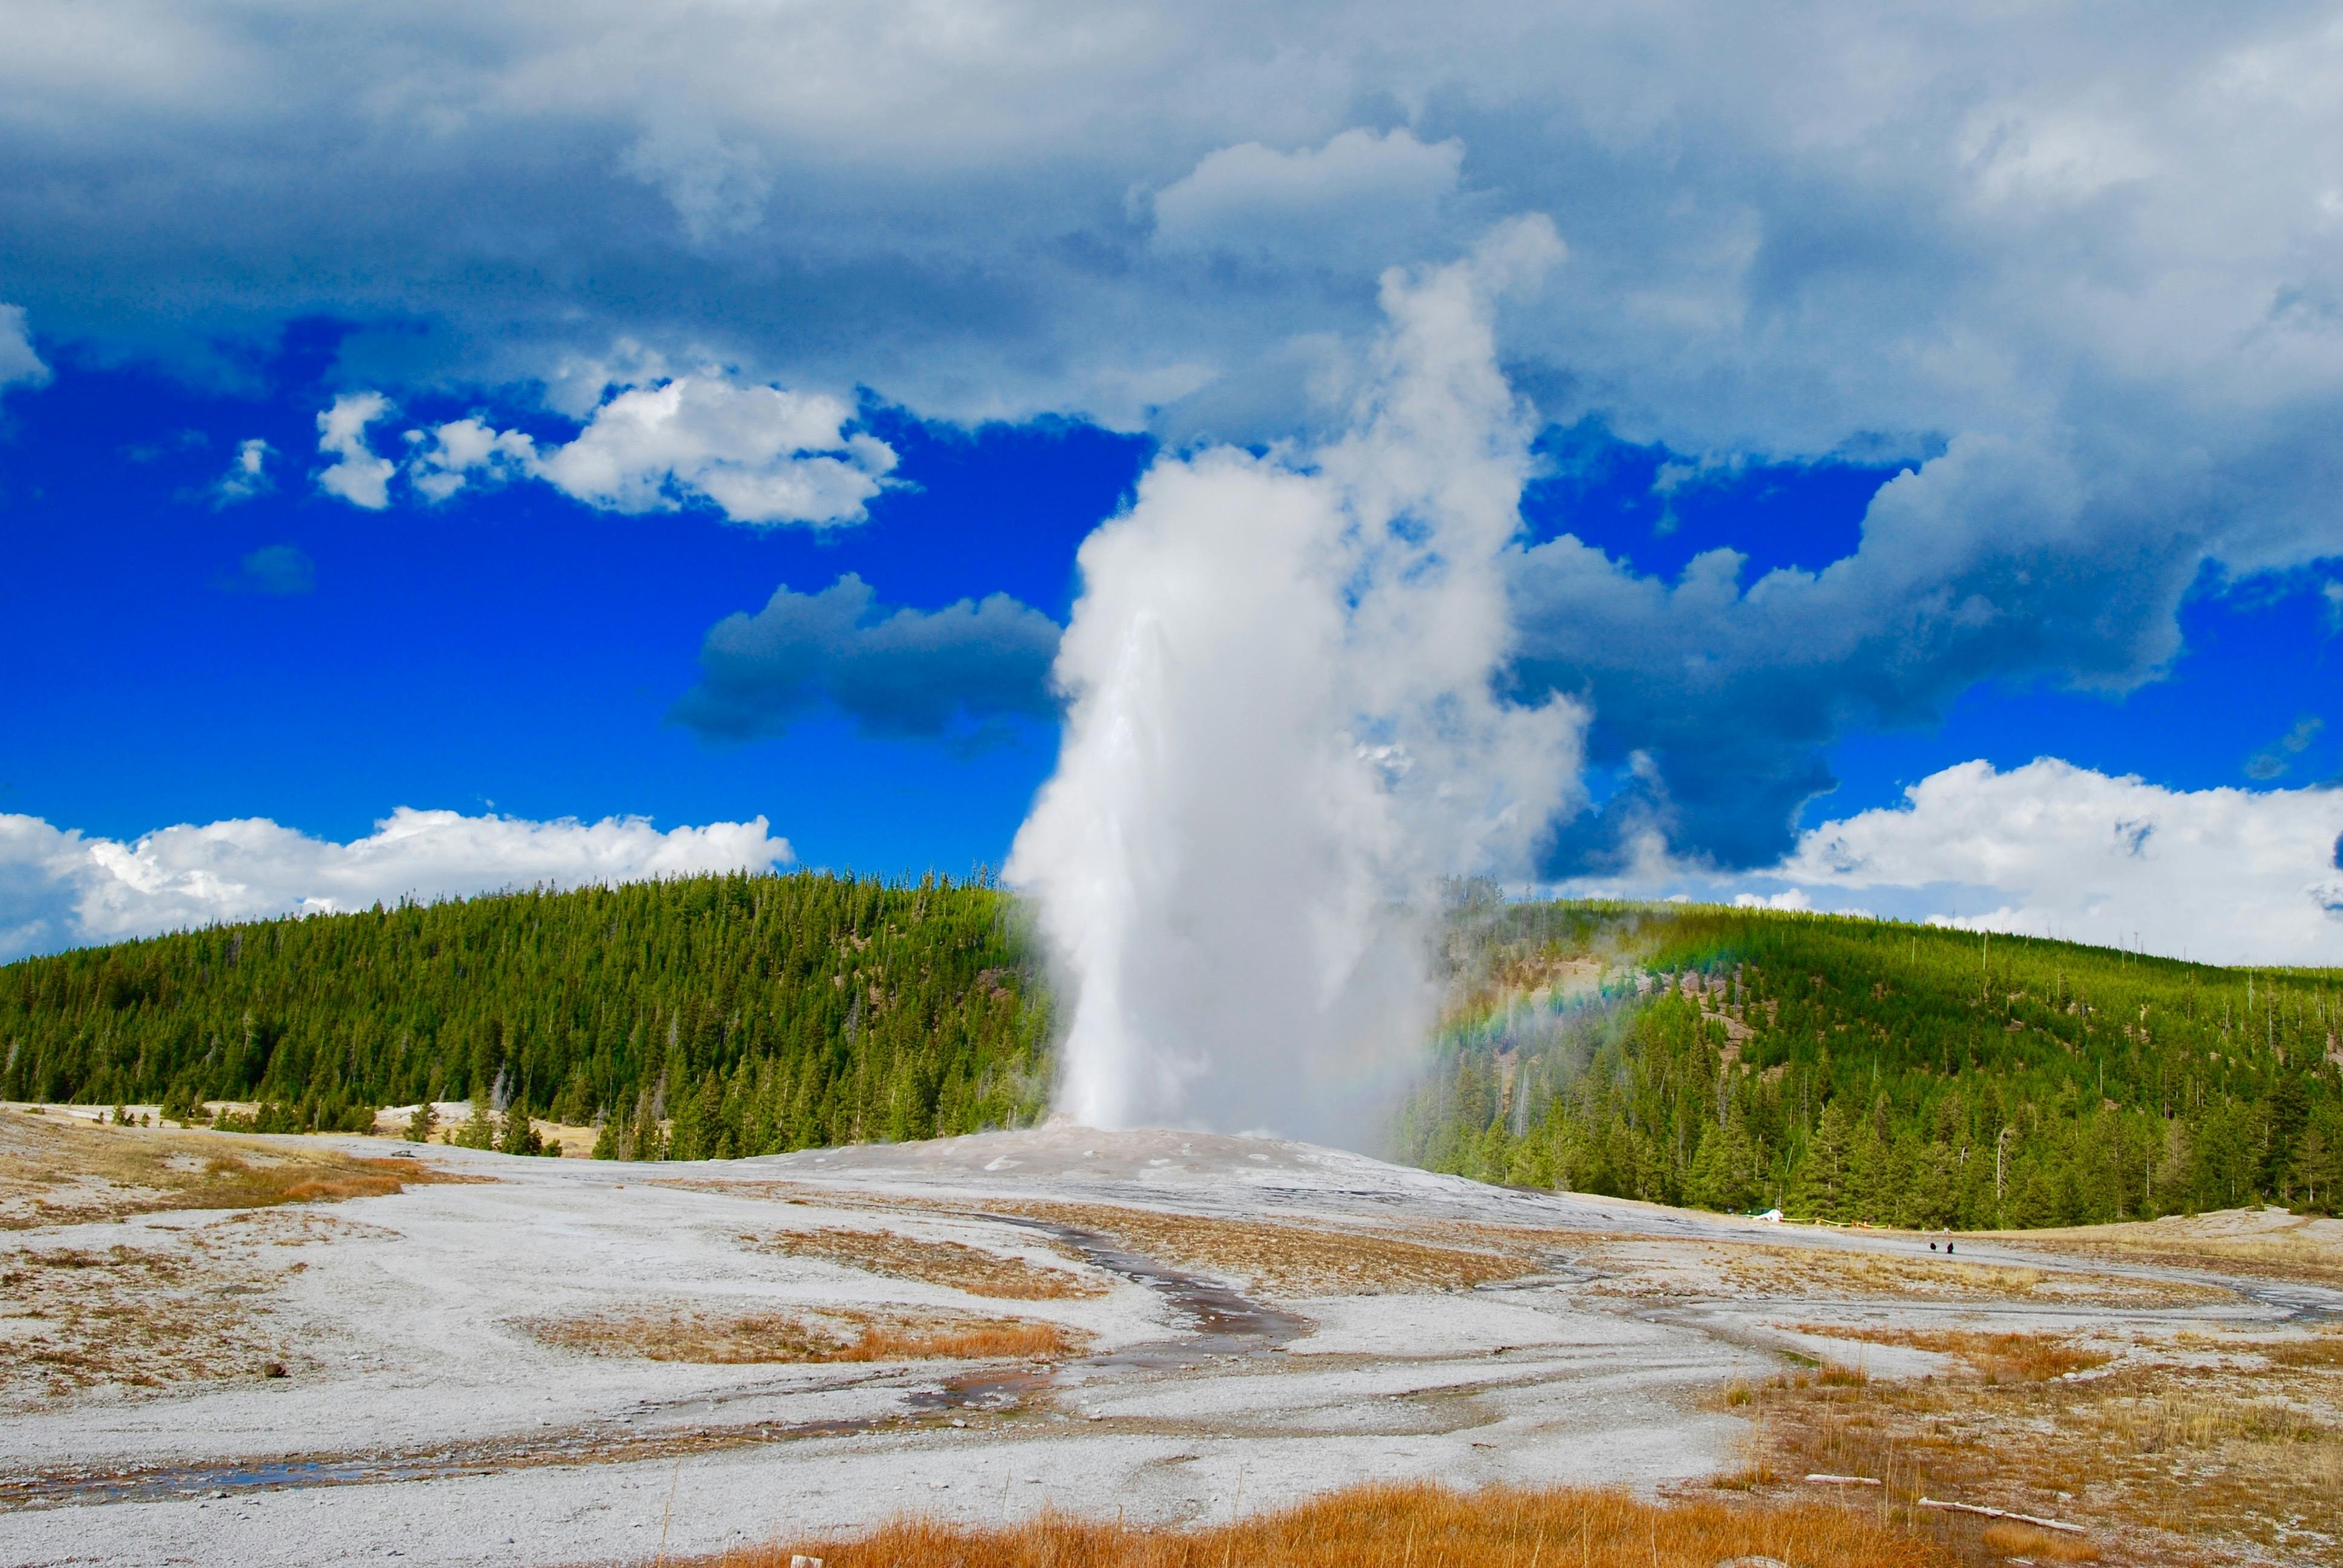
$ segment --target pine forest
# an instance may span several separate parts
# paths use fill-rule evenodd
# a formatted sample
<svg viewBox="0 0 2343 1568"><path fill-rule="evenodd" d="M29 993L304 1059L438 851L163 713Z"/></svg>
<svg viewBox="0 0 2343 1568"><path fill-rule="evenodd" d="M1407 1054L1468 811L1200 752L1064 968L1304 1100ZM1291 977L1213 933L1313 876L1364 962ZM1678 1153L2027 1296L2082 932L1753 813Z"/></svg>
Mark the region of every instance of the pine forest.
<svg viewBox="0 0 2343 1568"><path fill-rule="evenodd" d="M643 1158L721 1158L859 1141L922 1138L1033 1120L1042 1104L1048 998L1024 963L1005 894L935 879L911 885L803 873L682 879L564 892L533 892L216 928L22 961L0 970L0 1097L90 1102L160 1101L174 1115L210 1100L260 1101L259 1130L367 1129L377 1106L478 1097L568 1124L601 1122L605 1152Z"/></svg>
<svg viewBox="0 0 2343 1568"><path fill-rule="evenodd" d="M2227 970L2069 943L1858 919L1700 906L1513 902L1463 889L1439 933L1449 1000L1423 1077L1393 1111L1386 1152L1414 1164L1495 1181L1845 1222L1969 1229L2086 1223L2268 1202L2333 1213L2343 1188L2343 972ZM206 1101L257 1102L256 1131L366 1130L378 1106L468 1099L598 1131L597 1154L630 1159L718 1158L1032 1124L1047 1111L1051 1001L1013 899L985 881L900 883L806 873L696 878L222 926L0 967L0 1099L159 1103L183 1120Z"/></svg>
<svg viewBox="0 0 2343 1568"><path fill-rule="evenodd" d="M2268 1202L2332 1213L2343 1185L2343 972L2225 970L2065 942L1847 918L1709 907L1506 903L1487 896L1458 901L1446 933L1453 996L1432 1074L1398 1116L1398 1157L1485 1180L1584 1191L1714 1209L1911 1227L1997 1228L2103 1222Z"/></svg>

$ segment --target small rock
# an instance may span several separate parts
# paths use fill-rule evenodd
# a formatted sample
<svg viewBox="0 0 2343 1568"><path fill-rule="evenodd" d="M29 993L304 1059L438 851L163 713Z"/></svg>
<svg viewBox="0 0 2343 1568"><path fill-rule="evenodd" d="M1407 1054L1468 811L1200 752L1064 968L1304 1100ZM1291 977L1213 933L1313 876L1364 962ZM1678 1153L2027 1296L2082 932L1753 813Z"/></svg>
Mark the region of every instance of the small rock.
<svg viewBox="0 0 2343 1568"><path fill-rule="evenodd" d="M817 1556L792 1553L790 1568L824 1568L823 1559Z"/></svg>
<svg viewBox="0 0 2343 1568"><path fill-rule="evenodd" d="M262 1375L266 1379L283 1379L288 1375L287 1367L282 1362L272 1361L264 1365Z"/></svg>

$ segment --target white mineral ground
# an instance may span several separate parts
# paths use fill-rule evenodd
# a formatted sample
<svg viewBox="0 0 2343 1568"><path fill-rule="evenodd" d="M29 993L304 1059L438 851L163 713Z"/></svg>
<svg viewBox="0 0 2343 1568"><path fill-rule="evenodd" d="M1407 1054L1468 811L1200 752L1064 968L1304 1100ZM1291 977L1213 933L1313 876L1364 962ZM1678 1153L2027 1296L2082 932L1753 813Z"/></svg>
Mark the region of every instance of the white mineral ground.
<svg viewBox="0 0 2343 1568"><path fill-rule="evenodd" d="M1064 1127L699 1165L532 1160L364 1139L297 1141L378 1157L397 1151L489 1181L252 1213L183 1211L0 1233L8 1266L42 1249L179 1253L246 1276L213 1288L261 1310L287 1371L15 1398L0 1435L0 1562L297 1564L372 1561L547 1564L649 1561L661 1543L669 1555L850 1530L908 1510L986 1522L1055 1508L1145 1522L1204 1522L1370 1478L1624 1484L1645 1491L1732 1466L1745 1427L1717 1396L1727 1382L1779 1371L1802 1323L1986 1326L2153 1338L2188 1326L2261 1329L2343 1308L2338 1292L2239 1280L2237 1294L2160 1286L2177 1275L1964 1240L1956 1266L1911 1235L1771 1226L1614 1200L1503 1190L1292 1142L1155 1131L1106 1133ZM1500 1225L1535 1257L1523 1277L1467 1288L1282 1294L1268 1231L1258 1269L1232 1261L1216 1277L1268 1314L1190 1355L1198 1319L1161 1287L1089 1266L1092 1296L1004 1302L748 1243L783 1231L871 1226L1077 1269L1035 1229L984 1211L1031 1201L1121 1205L1242 1223L1309 1222L1468 1247ZM787 1313L844 1305L1048 1319L1091 1335L1088 1362L956 1408L935 1396L971 1363L694 1364L560 1349L528 1324L668 1309ZM1970 1289L1932 1297L1925 1271L2020 1260L2049 1282L2005 1302ZM1828 1283L1848 1254L1889 1254L1918 1286L1871 1296ZM1735 1273L1753 1243L1816 1263L1815 1285ZM1868 1346L1871 1376L1912 1375L1944 1364L1923 1351Z"/></svg>

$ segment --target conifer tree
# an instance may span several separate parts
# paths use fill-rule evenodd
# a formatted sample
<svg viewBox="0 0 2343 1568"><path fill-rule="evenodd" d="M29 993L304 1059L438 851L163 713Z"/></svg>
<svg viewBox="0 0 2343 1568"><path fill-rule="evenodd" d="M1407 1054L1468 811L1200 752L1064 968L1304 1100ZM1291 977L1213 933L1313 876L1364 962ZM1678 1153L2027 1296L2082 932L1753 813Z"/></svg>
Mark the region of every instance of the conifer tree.
<svg viewBox="0 0 2343 1568"><path fill-rule="evenodd" d="M543 1152L544 1145L523 1102L517 1096L508 1106L503 1115L501 1135L498 1146L503 1153L518 1155L532 1155Z"/></svg>
<svg viewBox="0 0 2343 1568"><path fill-rule="evenodd" d="M485 1151L495 1148L497 1129L490 1091L485 1083L476 1079L467 1120L449 1141L458 1147Z"/></svg>
<svg viewBox="0 0 2343 1568"><path fill-rule="evenodd" d="M427 1098L420 1102L411 1117L404 1135L407 1141L418 1143L428 1142L437 1124L436 1105Z"/></svg>

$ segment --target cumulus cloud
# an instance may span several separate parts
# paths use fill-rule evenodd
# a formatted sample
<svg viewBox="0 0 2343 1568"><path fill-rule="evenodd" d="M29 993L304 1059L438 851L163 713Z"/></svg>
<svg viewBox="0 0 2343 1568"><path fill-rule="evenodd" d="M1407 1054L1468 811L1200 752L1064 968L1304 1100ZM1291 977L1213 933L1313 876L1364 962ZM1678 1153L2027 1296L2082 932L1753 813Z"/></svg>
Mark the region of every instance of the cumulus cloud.
<svg viewBox="0 0 2343 1568"><path fill-rule="evenodd" d="M280 544L260 548L243 557L235 573L223 575L216 585L224 590L275 597L293 597L307 594L315 588L315 564L307 555L293 545Z"/></svg>
<svg viewBox="0 0 2343 1568"><path fill-rule="evenodd" d="M2343 866L2338 866L2338 836L2343 836L2343 789L2170 790L2132 777L2111 777L2047 758L2002 773L1980 760L1945 769L1907 789L1904 802L1814 828L1773 874L1803 888L1916 890L1936 920L1969 929L2052 936L2220 962L2325 964L2343 963Z"/></svg>
<svg viewBox="0 0 2343 1568"><path fill-rule="evenodd" d="M710 738L734 740L778 733L810 711L828 705L853 718L867 734L981 741L1006 718L1051 719L1057 709L1048 684L1061 630L1047 616L1003 594L930 611L883 608L861 578L850 573L827 588L809 596L781 587L758 613L729 616L710 630L702 648L700 681L676 705L674 719Z"/></svg>
<svg viewBox="0 0 2343 1568"><path fill-rule="evenodd" d="M221 507L255 498L274 488L274 480L266 467L274 450L266 440L256 437L241 441L227 470L212 487L213 505Z"/></svg>
<svg viewBox="0 0 2343 1568"><path fill-rule="evenodd" d="M45 383L50 375L49 367L40 359L31 342L25 311L18 306L0 304L0 392L15 386L37 386Z"/></svg>
<svg viewBox="0 0 2343 1568"><path fill-rule="evenodd" d="M873 437L846 431L854 411L839 398L702 375L622 391L598 408L576 439L544 455L538 471L558 489L591 505L626 512L668 510L698 499L713 503L731 521L755 524L857 521L896 463L893 451Z"/></svg>
<svg viewBox="0 0 2343 1568"><path fill-rule="evenodd" d="M1415 252L1439 232L1444 203L1457 189L1465 147L1454 139L1426 146L1404 126L1379 134L1361 127L1343 131L1319 147L1284 153L1253 141L1219 149L1153 196L1154 244L1165 251L1213 251L1288 264L1363 266L1371 272Z"/></svg>
<svg viewBox="0 0 2343 1568"><path fill-rule="evenodd" d="M408 898L427 900L541 884L564 887L715 871L769 869L793 859L787 840L771 836L766 819L659 830L641 818L543 821L400 808L377 824L374 833L345 844L315 838L262 818L172 827L127 843L57 828L36 817L0 814L0 960L223 920L342 911Z"/></svg>
<svg viewBox="0 0 2343 1568"><path fill-rule="evenodd" d="M408 430L405 436L413 451L406 469L410 482L428 501L444 501L477 480L498 482L538 471L538 459L534 438L518 430L498 430L474 416L428 428Z"/></svg>
<svg viewBox="0 0 2343 1568"><path fill-rule="evenodd" d="M1734 894L1733 902L1735 907L1800 912L1812 911L1815 907L1811 897L1804 888L1792 887L1766 894L1745 890Z"/></svg>
<svg viewBox="0 0 2343 1568"><path fill-rule="evenodd" d="M409 486L429 502L446 501L470 485L538 478L588 506L631 514L709 505L730 521L756 526L859 522L896 464L895 452L877 437L849 429L855 411L836 397L739 382L709 371L623 388L594 408L573 440L544 447L524 430L498 428L478 415L405 432L410 454L402 470ZM387 506L390 477L400 468L365 447L364 426L388 409L379 394L343 395L320 419L345 460L319 476L319 484L363 506ZM359 464L358 479L343 477L337 470Z"/></svg>
<svg viewBox="0 0 2343 1568"><path fill-rule="evenodd" d="M317 415L318 451L335 459L315 475L319 487L359 508L379 511L389 505L388 485L397 467L391 460L377 456L367 445L367 427L393 411L389 400L377 391L338 394L329 407Z"/></svg>

